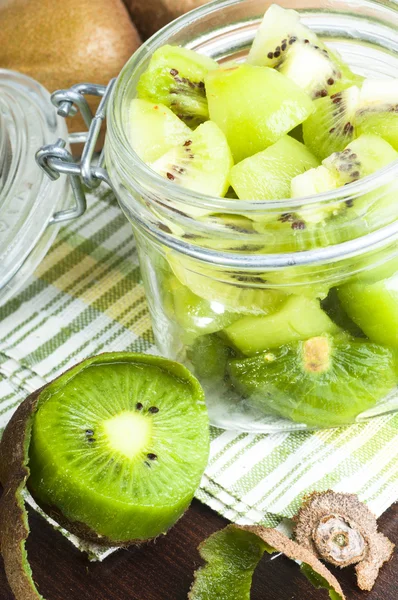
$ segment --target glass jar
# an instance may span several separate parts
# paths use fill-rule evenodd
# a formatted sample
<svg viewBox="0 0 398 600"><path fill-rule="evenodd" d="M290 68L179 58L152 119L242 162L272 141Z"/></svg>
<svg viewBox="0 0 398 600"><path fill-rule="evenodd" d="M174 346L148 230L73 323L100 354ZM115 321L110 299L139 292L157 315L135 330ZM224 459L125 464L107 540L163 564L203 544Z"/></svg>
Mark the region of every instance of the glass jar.
<svg viewBox="0 0 398 600"><path fill-rule="evenodd" d="M60 211L66 207L71 197L69 185L65 178L60 178L53 185L35 162L35 152L40 144L48 144L56 137L64 138L68 135L65 122L57 116L56 112L50 101L50 95L37 81L18 73L0 69L0 305L7 301L19 289L41 261L55 237L59 228L57 220L53 218L56 211Z"/></svg>
<svg viewBox="0 0 398 600"><path fill-rule="evenodd" d="M213 198L184 189L157 175L137 157L128 139L130 102L136 96L136 86L154 51L165 44L180 45L202 53L222 63L232 60L243 62L269 2L255 0L229 0L207 4L175 21L146 42L127 63L113 88L108 102L105 153L108 180L134 230L156 340L160 352L189 366L204 385L212 424L224 428L263 432L336 427L398 409L397 381L398 319L398 220L394 203L398 188L398 162L343 189L312 197L271 202ZM331 48L336 48L357 73L370 77L398 77L398 13L394 2L367 0L280 0L282 6L299 10L305 24L314 29ZM327 221L317 218L326 212L337 216Z"/></svg>

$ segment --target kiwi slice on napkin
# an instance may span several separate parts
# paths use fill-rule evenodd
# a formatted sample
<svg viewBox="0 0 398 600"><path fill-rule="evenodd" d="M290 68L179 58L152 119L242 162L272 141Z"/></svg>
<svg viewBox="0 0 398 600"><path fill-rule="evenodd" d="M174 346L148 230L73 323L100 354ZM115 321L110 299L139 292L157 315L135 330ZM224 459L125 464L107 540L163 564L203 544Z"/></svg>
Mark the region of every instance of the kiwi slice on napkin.
<svg viewBox="0 0 398 600"><path fill-rule="evenodd" d="M186 368L179 364L160 357L127 353L106 353L87 359L28 397L19 408L7 426L0 445L0 476L4 489L0 504L0 542L8 581L17 600L36 600L40 598L33 581L25 549L25 541L29 533L27 514L22 493L26 485L37 503L52 517L68 530L86 540L104 545L125 545L150 539L166 532L182 515L189 506L207 463L209 447L208 418L202 388Z"/></svg>
<svg viewBox="0 0 398 600"><path fill-rule="evenodd" d="M315 587L328 590L331 600L344 600L345 596L337 580L330 572L316 557L313 553L291 540L278 530L259 526L246 526L231 525L213 534L199 546L199 553L207 563L195 572L195 579L189 594L189 600L217 600L221 599L236 600L250 600L250 593L254 571L265 551L271 555L279 551L292 560L301 561L300 570Z"/></svg>

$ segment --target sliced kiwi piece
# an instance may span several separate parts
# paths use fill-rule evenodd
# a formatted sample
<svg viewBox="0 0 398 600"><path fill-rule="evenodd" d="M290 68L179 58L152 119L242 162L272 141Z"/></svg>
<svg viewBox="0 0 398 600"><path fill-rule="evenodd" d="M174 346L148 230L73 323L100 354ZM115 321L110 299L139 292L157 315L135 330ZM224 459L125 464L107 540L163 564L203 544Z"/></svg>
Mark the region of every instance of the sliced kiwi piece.
<svg viewBox="0 0 398 600"><path fill-rule="evenodd" d="M303 133L304 141L308 148L321 160L325 159L333 153L341 151L346 147L355 136L355 115L359 105L360 91L358 87L353 86L329 97L321 98L314 101L315 111L303 124Z"/></svg>
<svg viewBox="0 0 398 600"><path fill-rule="evenodd" d="M372 341L392 347L398 348L398 271L390 277L373 282L367 281L365 276L362 280L350 282L338 288L338 297L344 309L349 316Z"/></svg>
<svg viewBox="0 0 398 600"><path fill-rule="evenodd" d="M229 180L240 199L253 200L271 200L288 198L290 194L290 186L292 178L306 171L319 165L318 161L304 145L289 136L284 136L274 144L265 150L245 159L233 167L230 173Z"/></svg>
<svg viewBox="0 0 398 600"><path fill-rule="evenodd" d="M360 413L372 407L396 387L395 354L389 349L362 339L351 338L341 334L333 336L323 335L314 337L270 351L249 359L230 361L228 369L231 379L236 388L256 406L265 412L276 414L311 427L331 427L352 423Z"/></svg>
<svg viewBox="0 0 398 600"><path fill-rule="evenodd" d="M230 359L237 357L237 352L230 346L226 343L227 342L215 333L210 335L206 335L196 338L192 345L187 350L187 356L191 363L195 374L201 381L219 381L223 380L225 373L227 364Z"/></svg>
<svg viewBox="0 0 398 600"><path fill-rule="evenodd" d="M165 291L170 296L171 300L169 308L169 318L173 320L181 329L181 335L185 343L189 343L199 336L203 336L209 334L219 331L235 321L238 317L237 312L228 312L223 304L215 299L211 301L207 300L196 295L187 287L183 285L176 277L170 276L164 283Z"/></svg>
<svg viewBox="0 0 398 600"><path fill-rule="evenodd" d="M333 94L363 79L352 72L338 54L329 50L313 31L301 23L299 13L290 9L284 9L277 5L272 5L266 12L257 33L248 57L248 62L255 65L273 67L288 77L307 92L313 99Z"/></svg>
<svg viewBox="0 0 398 600"><path fill-rule="evenodd" d="M195 294L220 307L224 307L226 311L241 314L267 315L272 313L278 309L286 299L286 295L283 291L265 287L265 282L260 277L246 273L234 271L219 271L208 266L203 266L199 262L175 253L169 253L168 258L169 264L174 274L181 283L189 288Z"/></svg>
<svg viewBox="0 0 398 600"><path fill-rule="evenodd" d="M322 309L319 300L300 296L290 296L276 313L266 316L245 316L226 328L223 333L233 346L247 356L251 356L257 353L282 346L298 340L304 340L310 337L336 332L338 328Z"/></svg>
<svg viewBox="0 0 398 600"><path fill-rule="evenodd" d="M267 148L298 125L307 119L314 109L310 98L299 86L274 69L244 64L244 65L210 71L205 80L210 117L224 131L236 163Z"/></svg>
<svg viewBox="0 0 398 600"><path fill-rule="evenodd" d="M372 174L378 170L386 166L398 158L398 154L391 145L378 136L370 134L364 134L354 140L341 152L336 152L323 161L323 165L338 177L339 183L342 186Z"/></svg>
<svg viewBox="0 0 398 600"><path fill-rule="evenodd" d="M190 138L191 132L190 128L167 107L159 103L153 103L146 100L134 99L130 103L128 118L128 132L130 141L132 146L140 158L146 163L150 163L155 161L173 147L181 144L185 141Z"/></svg>
<svg viewBox="0 0 398 600"><path fill-rule="evenodd" d="M355 117L358 134L368 133L378 135L387 141L394 149L398 151L398 79L391 79L387 80L365 80L361 90L358 109Z"/></svg>
<svg viewBox="0 0 398 600"><path fill-rule="evenodd" d="M164 532L175 523L189 505L205 468L209 449L208 419L202 390L198 382L183 366L159 357L115 352L88 359L43 388L39 395L37 409L34 415L29 453L29 474L28 487L33 497L44 510L73 533L100 544L127 544L152 538Z"/></svg>
<svg viewBox="0 0 398 600"><path fill-rule="evenodd" d="M181 47L169 45L164 45L153 54L147 69L140 78L137 88L138 98L148 100L155 103L160 102L168 107L189 126L194 128L199 124L208 119L208 111L204 80L207 73L218 68L218 64L211 59L194 51Z"/></svg>
<svg viewBox="0 0 398 600"><path fill-rule="evenodd" d="M212 196L224 196L229 187L228 176L233 164L232 156L225 136L221 130L215 123L208 121L197 128L190 137L169 151L151 164L151 168L164 178L188 189ZM187 205L177 204L182 211L194 216L201 216L210 212Z"/></svg>

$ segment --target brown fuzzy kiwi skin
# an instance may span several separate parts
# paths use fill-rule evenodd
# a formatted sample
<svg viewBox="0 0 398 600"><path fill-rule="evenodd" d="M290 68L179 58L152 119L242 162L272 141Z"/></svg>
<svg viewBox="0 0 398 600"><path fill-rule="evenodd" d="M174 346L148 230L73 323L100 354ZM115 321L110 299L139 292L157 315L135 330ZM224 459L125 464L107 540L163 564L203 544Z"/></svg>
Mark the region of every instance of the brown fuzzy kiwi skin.
<svg viewBox="0 0 398 600"><path fill-rule="evenodd" d="M368 591L372 589L382 565L390 559L394 550L394 545L384 534L377 532L377 522L376 518L366 505L360 502L356 494L336 493L331 490L322 493L315 492L305 498L302 506L294 519L295 523L295 535L297 542L323 560L342 568L355 564L358 586L361 590ZM317 528L321 520L329 516L340 519L346 524L361 535L365 543L365 550L360 556L352 555L343 563L336 561L329 555L321 554L315 542L317 534Z"/></svg>
<svg viewBox="0 0 398 600"><path fill-rule="evenodd" d="M178 17L185 13L203 5L211 0L124 0L133 20L141 35L145 40L159 29Z"/></svg>
<svg viewBox="0 0 398 600"><path fill-rule="evenodd" d="M26 458L30 440L33 419L42 388L29 396L20 406L14 414L5 430L0 445L0 475L3 488L3 493L0 499L0 547L8 582L16 600L36 600L41 597L36 590L24 549L24 544L29 534L28 517L20 492L25 487L29 474Z"/></svg>
<svg viewBox="0 0 398 600"><path fill-rule="evenodd" d="M240 529L252 532L259 537L269 546L282 553L292 560L300 561L308 565L318 574L325 579L334 590L341 596L342 600L345 600L345 596L339 583L332 573L323 565L314 553L307 548L292 540L276 529L270 528L266 528L262 526L238 526Z"/></svg>
<svg viewBox="0 0 398 600"><path fill-rule="evenodd" d="M121 0L63 0L59 2L52 0L9 0L0 4L0 67L18 71L36 79L51 92L67 88L76 83L88 82L106 85L112 78L117 76L123 66L142 42ZM78 115L68 120L69 131L87 131L82 116ZM98 99L92 98L89 103L94 112L98 103Z"/></svg>

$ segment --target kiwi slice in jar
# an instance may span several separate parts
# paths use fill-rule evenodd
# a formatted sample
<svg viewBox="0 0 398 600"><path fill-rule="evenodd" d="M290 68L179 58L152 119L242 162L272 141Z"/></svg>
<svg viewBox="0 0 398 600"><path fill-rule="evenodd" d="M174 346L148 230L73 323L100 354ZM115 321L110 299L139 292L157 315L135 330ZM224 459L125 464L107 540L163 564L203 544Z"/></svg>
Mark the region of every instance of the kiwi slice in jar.
<svg viewBox="0 0 398 600"><path fill-rule="evenodd" d="M186 510L199 483L208 459L209 443L208 419L203 392L198 382L185 367L160 357L122 353L101 355L85 361L39 391L37 410L34 415L29 453L29 491L41 507L70 531L98 544L124 545L149 539L167 531Z"/></svg>
<svg viewBox="0 0 398 600"><path fill-rule="evenodd" d="M251 358L230 361L228 371L234 386L257 408L265 413L276 414L311 427L336 427L354 422L359 414L372 407L380 400L393 390L397 382L395 367L396 359L393 351L387 348L363 339L357 339L340 333L335 335L321 335L265 352Z"/></svg>

